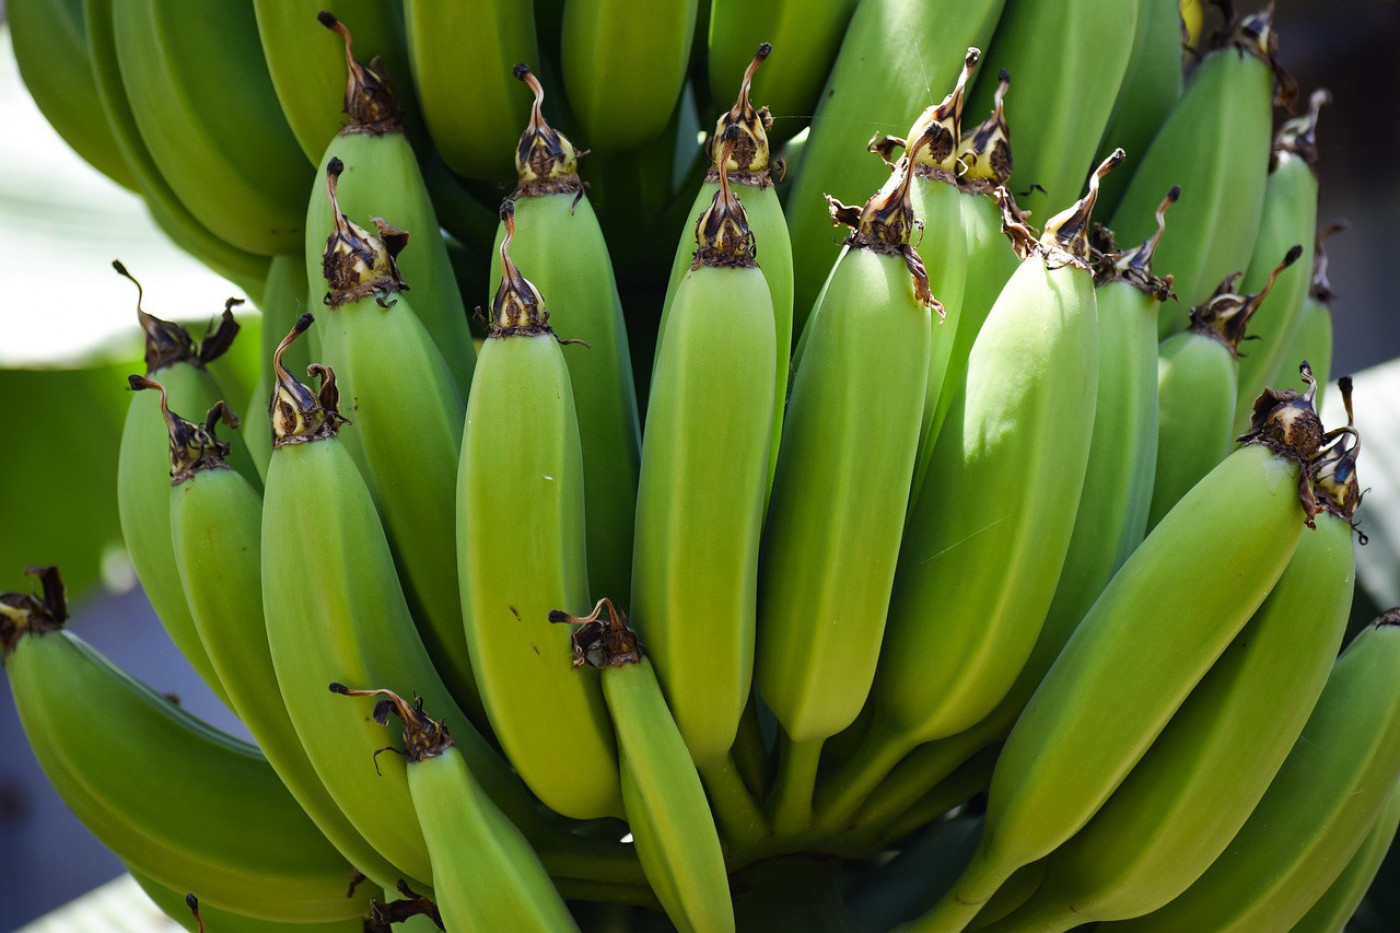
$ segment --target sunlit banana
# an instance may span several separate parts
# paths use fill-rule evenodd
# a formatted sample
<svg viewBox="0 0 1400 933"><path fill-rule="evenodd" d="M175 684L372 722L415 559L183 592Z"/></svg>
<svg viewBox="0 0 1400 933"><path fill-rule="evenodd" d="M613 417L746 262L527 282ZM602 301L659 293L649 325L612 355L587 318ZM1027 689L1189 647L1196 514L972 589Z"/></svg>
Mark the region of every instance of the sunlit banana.
<svg viewBox="0 0 1400 933"><path fill-rule="evenodd" d="M437 882L436 901L445 927L455 931L545 931L578 930L535 851L509 818L504 815L476 779L444 723L425 714L421 699L411 705L391 691L355 689L332 683L331 692L350 697L385 697L374 706L373 717L386 725L391 712L402 720L408 787L429 850Z"/></svg>
<svg viewBox="0 0 1400 933"><path fill-rule="evenodd" d="M88 829L125 861L166 886L188 891L197 889L211 903L270 920L314 922L359 916L365 909L366 893L347 897L356 874L304 814L256 748L217 731L121 671L62 626L67 612L56 568L30 568L43 582L42 598L20 593L0 594L0 642L17 710L31 745L51 784Z"/></svg>
<svg viewBox="0 0 1400 933"><path fill-rule="evenodd" d="M648 880L672 922L681 930L733 930L734 920L724 859L711 810L688 748L662 695L656 676L625 616L607 598L600 599L588 617L575 617L558 610L549 612L549 620L579 626L572 635L576 666L598 668L609 712L617 734L624 806L637 851ZM600 619L605 608L608 619Z"/></svg>
<svg viewBox="0 0 1400 933"><path fill-rule="evenodd" d="M1306 473L1323 434L1312 404L1315 385L1304 367L1307 392L1268 393L1259 400L1254 428L1245 446L1216 467L1180 501L1114 576L1057 659L1009 735L994 772L989 793L986 831L968 868L953 890L914 926L924 930L960 930L1015 869L1043 857L1081 828L1128 774L1191 691L1268 594L1292 556L1304 525L1318 509ZM1190 588L1178 587L1184 554L1194 556Z"/></svg>
<svg viewBox="0 0 1400 933"><path fill-rule="evenodd" d="M524 64L516 66L516 75L536 93L530 119L516 150L517 187L512 197L517 221L510 251L549 301L551 324L566 338L587 344L564 354L582 441L589 587L595 593L627 593L630 588L631 554L640 453L639 413L626 325L607 246L578 172L578 152L571 142L547 123L542 113L543 87ZM492 295L500 286L501 270L492 262ZM498 252L505 233L503 223L495 241Z"/></svg>

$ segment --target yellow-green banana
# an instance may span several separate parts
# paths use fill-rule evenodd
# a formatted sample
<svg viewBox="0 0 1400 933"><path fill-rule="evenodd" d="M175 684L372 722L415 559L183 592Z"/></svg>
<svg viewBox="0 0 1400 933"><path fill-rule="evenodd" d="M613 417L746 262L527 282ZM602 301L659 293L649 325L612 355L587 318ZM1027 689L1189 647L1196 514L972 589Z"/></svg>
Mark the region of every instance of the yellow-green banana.
<svg viewBox="0 0 1400 933"><path fill-rule="evenodd" d="M42 598L20 593L0 594L0 639L14 700L28 739L51 784L88 829L125 861L166 886L197 891L211 903L268 920L314 922L359 916L365 910L365 896L348 897L356 873L304 814L256 748L218 731L180 709L175 703L124 673L62 626L67 612L56 568L30 568L44 581Z"/></svg>
<svg viewBox="0 0 1400 933"><path fill-rule="evenodd" d="M194 933L206 933L205 920L207 917L211 933L365 933L365 920L360 917L323 923L281 923L201 903L193 893L182 893L160 883L128 865L127 870L145 895L171 920Z"/></svg>
<svg viewBox="0 0 1400 933"><path fill-rule="evenodd" d="M1311 285L1303 306L1297 330L1284 359L1308 359L1318 380L1320 405L1330 379L1334 337L1331 304L1334 296L1327 273L1328 261L1322 244L1325 239L1346 225L1333 223L1319 232L1315 248Z"/></svg>
<svg viewBox="0 0 1400 933"><path fill-rule="evenodd" d="M551 324L567 338L587 345L564 354L582 441L589 589L596 593L629 593L636 492L640 463L640 421L626 323L606 243L578 172L578 153L572 142L548 124L542 113L543 88L525 65L516 65L516 73L536 94L528 125L516 149L517 187L512 196L517 227L511 247L512 255L530 271L534 284L549 298ZM493 262L490 279L493 295L501 280L500 271ZM498 251L505 232L502 224L495 242Z"/></svg>
<svg viewBox="0 0 1400 933"><path fill-rule="evenodd" d="M609 712L617 734L623 798L627 818L646 876L671 921L682 931L722 931L734 929L733 911L723 853L714 820L694 763L635 633L627 626L626 617L607 598L600 599L588 617L575 617L558 610L549 612L549 621L579 626L573 633L574 667L598 668ZM605 608L608 619L600 619Z"/></svg>
<svg viewBox="0 0 1400 933"><path fill-rule="evenodd" d="M966 871L952 890L912 928L922 930L960 930L1015 869L1044 857L1082 827L1128 774L1204 674L1264 600L1291 558L1304 525L1318 509L1306 473L1323 434L1313 406L1314 384L1304 368L1309 387L1303 395L1291 391L1261 396L1250 440L1197 484L1153 531L1115 575L1059 655L1009 735L997 763L989 791L986 831ZM1183 573L1190 571L1190 588L1179 586Z"/></svg>
<svg viewBox="0 0 1400 933"><path fill-rule="evenodd" d="M516 225L513 201L506 200L500 211L506 234L500 246L501 282L492 305L491 324L470 393L456 484L456 556L466 636L485 710L502 748L536 796L560 814L580 819L622 815L616 749L596 674L577 675L569 666L569 631L548 623L547 612L561 606L580 612L590 604L586 542L584 462L569 373L542 294L519 270L509 253Z"/></svg>
<svg viewBox="0 0 1400 933"><path fill-rule="evenodd" d="M331 692L349 697L385 697L373 709L374 720L386 725L391 712L402 720L409 792L429 850L437 882L435 899L445 929L456 931L565 931L578 929L530 843L494 803L472 772L445 724L425 714L421 698L411 705L391 691L354 689L332 683Z"/></svg>
<svg viewBox="0 0 1400 933"><path fill-rule="evenodd" d="M1393 843L1400 824L1400 781L1390 791L1380 815L1362 843L1340 874L1327 890L1292 928L1293 933L1335 933L1346 928L1347 921L1353 916L1374 880Z"/></svg>

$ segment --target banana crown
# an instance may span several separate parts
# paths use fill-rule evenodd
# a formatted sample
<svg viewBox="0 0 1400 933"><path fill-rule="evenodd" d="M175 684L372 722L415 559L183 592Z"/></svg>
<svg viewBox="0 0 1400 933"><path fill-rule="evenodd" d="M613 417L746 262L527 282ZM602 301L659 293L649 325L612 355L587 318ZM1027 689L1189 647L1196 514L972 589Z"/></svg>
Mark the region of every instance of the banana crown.
<svg viewBox="0 0 1400 933"><path fill-rule="evenodd" d="M1360 447L1360 434L1355 430L1352 403L1353 382L1348 375L1337 380L1348 417L1347 425L1328 433L1324 441L1328 444L1319 455L1314 466L1314 485L1320 503L1325 510L1347 521L1356 530L1357 524L1352 518L1364 494L1356 477L1356 461ZM1358 542L1363 545L1367 542L1367 536L1358 531Z"/></svg>
<svg viewBox="0 0 1400 933"><path fill-rule="evenodd" d="M586 664L594 668L618 667L639 662L644 654L635 632L627 624L626 614L606 598L599 599L590 614L584 617L576 617L562 610L551 610L547 619L553 623L564 623L580 626L572 634L571 639L574 656L573 666L576 670ZM607 619L600 618L605 609L607 613Z"/></svg>
<svg viewBox="0 0 1400 933"><path fill-rule="evenodd" d="M39 634L60 629L67 618L66 595L57 567L51 566L26 566L25 574L39 579L42 595L14 592L0 594L0 653L7 655L14 650L22 636L28 633Z"/></svg>
<svg viewBox="0 0 1400 933"><path fill-rule="evenodd" d="M1179 198L1181 186L1173 186L1156 210L1157 230L1135 249L1120 251L1116 249L1113 231L1096 222L1091 232L1091 248L1096 284L1101 285L1115 281L1126 282L1161 302L1175 297L1172 291L1173 277L1170 273L1164 277L1155 276L1152 271L1152 262L1157 248L1165 231L1165 213Z"/></svg>
<svg viewBox="0 0 1400 933"><path fill-rule="evenodd" d="M975 193L990 193L998 186L1004 185L1012 173L1013 164L1008 125L1005 118L1004 99L1010 84L1010 74L1003 68L999 73L992 114L969 135L963 137L959 143L956 160L959 184L966 190Z"/></svg>
<svg viewBox="0 0 1400 933"><path fill-rule="evenodd" d="M718 140L714 154L714 163L717 168L720 190L715 193L710 204L697 218L696 235L697 246L690 269L695 270L704 267L757 268L755 239L748 225L747 214L730 187L728 166L740 141L741 131L737 125L729 125Z"/></svg>
<svg viewBox="0 0 1400 933"><path fill-rule="evenodd" d="M398 273L396 257L407 244L408 233L392 226L381 218L371 218L378 231L378 236L370 233L348 218L339 208L336 196L338 178L344 170L344 163L333 156L327 166L326 184L334 221L334 228L327 241L323 256L323 274L330 290L323 301L333 308L362 297L375 296L377 301L386 307L385 296L409 289Z"/></svg>
<svg viewBox="0 0 1400 933"><path fill-rule="evenodd" d="M537 287L519 271L509 254L509 246L515 232L514 201L506 198L500 207L500 218L506 230L499 250L502 268L502 277L492 303L489 337L495 338L513 335L552 334L547 310L542 296Z"/></svg>
<svg viewBox="0 0 1400 933"><path fill-rule="evenodd" d="M1312 168L1316 169L1318 158L1316 131L1320 110L1323 105L1331 103L1332 95L1327 89L1319 88L1310 95L1308 112L1285 122L1280 128L1273 142L1271 171L1276 171L1281 161L1281 157L1294 156L1301 158Z"/></svg>
<svg viewBox="0 0 1400 933"><path fill-rule="evenodd" d="M980 49L969 48L965 56L963 68L953 89L939 104L926 108L908 131L906 139L916 140L927 135L929 141L914 157L914 174L943 179L951 183L956 181L959 151L961 142L961 124L966 84L980 57Z"/></svg>
<svg viewBox="0 0 1400 933"><path fill-rule="evenodd" d="M770 166L771 154L767 131L772 126L772 117L767 107L755 109L750 99L751 85L756 70L772 51L771 43L762 42L745 71L738 96L730 110L719 118L711 144L712 164L706 175L706 182L719 182L721 173L717 160L724 136L731 126L738 128L739 138L732 151L724 160L724 167L730 175L732 182L752 187L767 187L773 185L772 170L777 169L781 178L782 162L778 161Z"/></svg>
<svg viewBox="0 0 1400 933"><path fill-rule="evenodd" d="M305 443L335 437L341 424L349 421L338 412L338 388L333 368L319 364L308 365L308 375L321 379L320 393L314 393L289 373L282 364L282 356L291 343L310 326L314 319L310 313L304 313L276 349L273 360L275 379L274 391L269 404L275 448L290 444Z"/></svg>
<svg viewBox="0 0 1400 933"><path fill-rule="evenodd" d="M1207 301L1193 309L1190 314L1190 330L1221 342L1235 355L1239 356L1239 346L1245 338L1249 321L1267 297L1280 273L1297 261L1303 251L1301 245L1295 245L1272 272L1263 289L1255 294L1241 294L1234 291L1243 273L1238 270L1226 277Z"/></svg>
<svg viewBox="0 0 1400 933"><path fill-rule="evenodd" d="M386 727L391 714L397 714L404 725L403 739L405 747L404 753L410 762L417 762L441 755L455 743L445 725L424 713L422 697L418 697L412 705L389 689L354 689L338 683L332 683L329 688L333 693L353 697L382 697L373 710L374 721Z"/></svg>
<svg viewBox="0 0 1400 933"><path fill-rule="evenodd" d="M561 193L575 193L575 203L582 197L586 186L579 178L577 161L589 151L578 151L570 140L547 123L542 112L544 88L523 62L514 66L513 75L528 86L534 95L529 122L516 147L515 160L519 183L511 198Z"/></svg>
<svg viewBox="0 0 1400 933"><path fill-rule="evenodd" d="M1124 151L1120 148L1115 150L1090 174L1087 193L1073 205L1049 219L1039 240L1047 261L1054 261L1057 265L1070 264L1087 268L1091 254L1089 238L1093 209L1097 200L1102 177L1122 163L1126 157Z"/></svg>
<svg viewBox="0 0 1400 933"><path fill-rule="evenodd" d="M1266 387L1254 403L1249 431L1237 439L1242 444L1261 444L1281 457L1300 464L1299 496L1309 527L1313 527L1313 518L1321 508L1315 496L1311 479L1312 468L1325 439L1323 428L1315 407L1317 384L1309 364L1304 360L1299 366L1300 376L1308 388L1301 394L1292 389L1280 390Z"/></svg>
<svg viewBox="0 0 1400 933"><path fill-rule="evenodd" d="M165 385L134 373L127 377L131 390L155 389L159 391L161 411L167 426L169 437L172 485L178 485L201 470L231 469L225 459L231 450L230 445L219 440L216 431L216 423L222 418L230 428L237 429L241 421L222 399L209 409L204 426L188 421L170 410Z"/></svg>
<svg viewBox="0 0 1400 933"><path fill-rule="evenodd" d="M320 11L316 17L322 25L338 33L344 41L348 78L343 110L350 118L348 125L341 130L341 135L360 133L371 135L383 135L390 132L402 132L399 111L390 76L381 58L376 56L365 66L354 58L352 37L348 28L328 11Z"/></svg>
<svg viewBox="0 0 1400 933"><path fill-rule="evenodd" d="M229 298L217 324L211 324L202 340L196 342L187 330L177 323L158 318L142 310L143 287L119 260L112 260L112 266L119 274L133 282L137 288L137 316L144 335L144 359L148 375L160 369L182 362L201 368L224 354L231 346L240 326L234 318L231 309L243 303L242 299Z"/></svg>

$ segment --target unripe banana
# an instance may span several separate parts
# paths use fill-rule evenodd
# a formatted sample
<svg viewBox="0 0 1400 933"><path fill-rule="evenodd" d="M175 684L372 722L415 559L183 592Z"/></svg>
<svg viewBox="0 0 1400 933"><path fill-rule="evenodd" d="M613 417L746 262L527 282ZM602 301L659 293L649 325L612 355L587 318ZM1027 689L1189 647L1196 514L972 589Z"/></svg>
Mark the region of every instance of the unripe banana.
<svg viewBox="0 0 1400 933"><path fill-rule="evenodd" d="M1225 30L1221 46L1210 52L1196 69L1182 95L1143 156L1109 224L1124 242L1138 242L1151 232L1149 217L1163 190L1179 184L1183 198L1173 214L1174 232L1157 256L1159 273L1172 276L1185 309L1204 303L1217 282L1248 263L1258 231L1268 174L1274 77L1271 65L1277 46L1271 7L1238 21ZM1158 334L1164 338L1186 326L1184 311L1162 314Z"/></svg>
<svg viewBox="0 0 1400 933"><path fill-rule="evenodd" d="M326 923L288 924L248 916L238 912L200 903L192 893L182 893L163 885L128 865L127 871L143 892L170 920L195 933L206 933L204 919L208 917L210 933L365 933L365 920L359 917Z"/></svg>
<svg viewBox="0 0 1400 933"><path fill-rule="evenodd" d="M760 558L756 685L781 725L780 768L771 805L778 833L796 831L810 818L813 785L823 740L852 724L865 701L875 672L917 451L929 364L932 294L922 260L910 241L915 225L912 202L916 163L932 143L947 145L945 128L935 122L910 144L888 183L859 209L832 202L833 214L853 231L804 333L804 349L794 380Z"/></svg>
<svg viewBox="0 0 1400 933"><path fill-rule="evenodd" d="M1298 329L1313 270L1318 198L1316 126L1320 107L1331 100L1330 92L1320 89L1311 95L1308 114L1285 123L1274 140L1271 168L1267 183L1258 237L1244 277L1243 288L1250 291L1267 283L1277 254L1298 242L1305 246L1300 266L1282 274L1255 318L1247 350L1239 356L1239 385L1234 423L1236 434L1248 425L1251 399L1304 357L1286 356ZM1326 373L1321 373L1318 384L1326 385Z"/></svg>
<svg viewBox="0 0 1400 933"><path fill-rule="evenodd" d="M264 422L261 416L272 399L274 379L272 357L282 336L289 331L298 317L307 310L308 286L304 262L300 254L285 254L271 259L262 298L257 304L262 317L259 329L259 376L245 411L258 413L244 431L244 439L261 481L265 479L272 448L272 430L270 422ZM296 346L298 352L286 361L292 369L304 368L308 361L304 346Z"/></svg>
<svg viewBox="0 0 1400 933"><path fill-rule="evenodd" d="M1115 575L1052 666L1006 741L992 778L985 834L959 883L913 928L925 930L960 930L1015 869L1043 857L1083 826L1127 775L1197 683L1267 595L1293 555L1304 522L1318 510L1305 474L1323 436L1313 405L1314 385L1304 366L1308 392L1268 393L1259 400L1254 429L1245 446L1209 473L1153 531ZM1178 587L1183 554L1197 557L1189 591Z"/></svg>
<svg viewBox="0 0 1400 933"><path fill-rule="evenodd" d="M682 931L733 931L734 919L724 858L714 820L694 763L635 633L627 626L626 617L604 597L587 617L575 617L558 610L549 612L549 621L578 625L572 637L576 668L587 666L598 669L610 716L617 734L623 799L628 821L646 876L671 921ZM604 608L609 618L600 620Z"/></svg>
<svg viewBox="0 0 1400 933"><path fill-rule="evenodd" d="M589 588L594 593L629 592L637 481L640 464L640 421L626 325L608 248L578 172L578 152L570 141L547 123L542 112L543 88L523 63L514 71L536 93L529 123L516 149L517 188L512 197L517 224L510 251L550 302L551 324L587 347L564 354L582 442ZM492 262L492 295L500 285L500 269ZM503 223L497 233L496 252L505 236Z"/></svg>
<svg viewBox="0 0 1400 933"><path fill-rule="evenodd" d="M1323 401L1331 372L1334 337L1331 305L1334 294L1327 276L1328 262L1323 245L1324 239L1346 227L1341 223L1333 223L1319 231L1315 246L1312 279L1308 295L1305 299L1298 327L1289 349L1285 353L1285 359L1307 359L1312 366L1319 382L1319 405Z"/></svg>
<svg viewBox="0 0 1400 933"><path fill-rule="evenodd" d="M500 213L506 232L500 248L501 279L468 404L456 488L456 553L466 637L486 713L502 748L536 796L558 813L580 819L622 814L615 744L595 675L577 675L564 661L569 656L569 632L547 621L549 609L564 606L581 611L589 602L583 458L568 369L541 292L518 269L509 252L516 226L513 201L505 200Z"/></svg>
<svg viewBox="0 0 1400 933"><path fill-rule="evenodd" d="M1147 526L1154 527L1195 483L1229 454L1235 434L1231 427L1236 404L1240 347L1250 323L1278 277L1299 259L1303 248L1296 244L1283 258L1262 290L1251 295L1235 292L1240 272L1223 281L1209 300L1191 310L1191 327L1164 340L1159 349L1156 466Z"/></svg>
<svg viewBox="0 0 1400 933"><path fill-rule="evenodd" d="M0 594L0 644L20 720L49 781L79 819L122 859L168 887L200 891L209 902L268 920L318 922L358 916L364 912L366 896L347 897L356 873L304 814L256 748L217 731L119 669L63 627L67 610L56 568L30 568L43 582L43 598L18 593Z"/></svg>
<svg viewBox="0 0 1400 933"><path fill-rule="evenodd" d="M1035 642L1068 546L1088 456L1097 378L1097 321L1087 236L1099 178L1122 160L1121 151L1098 168L1083 199L1050 220L1040 240L1023 225L1012 228L1023 262L998 299L973 348L962 402L955 401L934 450L927 480L911 510L901 550L879 664L871 694L875 711L864 749L818 791L819 824L825 827L842 827L884 774L919 743L958 733L985 717L1006 694ZM977 502L981 507L948 514L946 502ZM1011 196L1002 188L998 195L1012 217Z"/></svg>
<svg viewBox="0 0 1400 933"><path fill-rule="evenodd" d="M565 931L578 929L536 854L518 828L496 806L471 771L445 724L425 714L421 698L411 705L391 691L353 689L331 683L331 692L350 697L386 697L374 706L374 718L385 725L391 712L403 721L408 786L430 854L437 883L436 902L445 928L455 931Z"/></svg>
<svg viewBox="0 0 1400 933"><path fill-rule="evenodd" d="M1344 930L1373 883L1400 827L1400 782L1390 791L1380 815L1363 842L1341 873L1327 890L1292 928L1293 933L1333 933Z"/></svg>

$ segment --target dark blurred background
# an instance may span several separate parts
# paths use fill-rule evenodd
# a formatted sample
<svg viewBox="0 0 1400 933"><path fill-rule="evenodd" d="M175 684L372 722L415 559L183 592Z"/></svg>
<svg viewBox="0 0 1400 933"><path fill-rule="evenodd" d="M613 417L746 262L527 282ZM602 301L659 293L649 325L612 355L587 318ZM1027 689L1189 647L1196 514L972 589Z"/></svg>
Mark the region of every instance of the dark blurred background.
<svg viewBox="0 0 1400 933"><path fill-rule="evenodd" d="M1323 111L1319 126L1321 195L1319 221L1348 220L1351 228L1328 242L1336 328L1336 376L1400 357L1400 333L1391 277L1400 266L1400 237L1394 232L1400 207L1400 118L1400 4L1389 0L1278 0L1277 17L1283 66L1297 79L1303 101L1319 85L1331 89L1334 103ZM0 690L0 851L6 863L0 878L0 931L14 929L122 872L120 864L84 830L51 792L30 755L6 690ZM239 728L173 649L138 589L86 603L75 626L78 633L157 689L179 693L188 709L234 732ZM6 40L4 70L14 73ZM0 226L12 226L19 218L10 216Z"/></svg>

